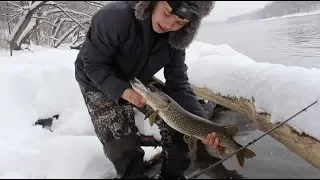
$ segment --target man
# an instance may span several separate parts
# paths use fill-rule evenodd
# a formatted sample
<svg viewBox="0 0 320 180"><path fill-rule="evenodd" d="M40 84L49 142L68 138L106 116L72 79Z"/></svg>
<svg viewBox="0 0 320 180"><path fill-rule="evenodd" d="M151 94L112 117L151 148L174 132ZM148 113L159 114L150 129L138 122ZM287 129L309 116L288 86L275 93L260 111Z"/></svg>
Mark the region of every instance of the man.
<svg viewBox="0 0 320 180"><path fill-rule="evenodd" d="M195 37L201 21L214 7L214 1L160 1L122 2L111 2L97 12L92 19L91 25L84 43L75 63L75 75L80 87L97 135L102 144L106 155L114 165L120 178L132 178L147 177L143 175L143 160L144 152L139 143L136 133L133 107L142 108L145 104L145 100L130 87L129 79L135 77L147 83L157 71L164 67L165 85L165 92L175 100L188 111L203 117L207 118L205 113L192 90L188 81L187 72L187 67L185 63L185 50ZM167 136L168 128L161 128L162 138L165 142L163 146L164 159L159 173L156 178L166 178L185 179L184 172L189 166L188 148L181 134L171 129ZM210 145L216 150L219 142L214 133L208 135L204 143Z"/></svg>

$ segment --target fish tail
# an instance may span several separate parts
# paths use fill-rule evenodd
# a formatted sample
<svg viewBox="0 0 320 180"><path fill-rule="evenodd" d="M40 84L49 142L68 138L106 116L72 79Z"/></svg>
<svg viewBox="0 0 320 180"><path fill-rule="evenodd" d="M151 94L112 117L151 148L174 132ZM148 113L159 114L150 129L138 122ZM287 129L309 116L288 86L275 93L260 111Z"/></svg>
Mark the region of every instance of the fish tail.
<svg viewBox="0 0 320 180"><path fill-rule="evenodd" d="M237 159L240 166L243 167L245 159L246 158L254 158L252 157L256 156L254 152L247 148L245 148L243 149L236 154ZM243 146L239 147L242 148L242 147Z"/></svg>

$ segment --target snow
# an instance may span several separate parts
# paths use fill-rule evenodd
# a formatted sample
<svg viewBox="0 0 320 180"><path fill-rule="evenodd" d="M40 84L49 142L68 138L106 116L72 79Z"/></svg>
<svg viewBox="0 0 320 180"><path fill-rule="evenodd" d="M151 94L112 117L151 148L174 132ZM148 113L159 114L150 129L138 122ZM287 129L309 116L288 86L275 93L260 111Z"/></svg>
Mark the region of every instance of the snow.
<svg viewBox="0 0 320 180"><path fill-rule="evenodd" d="M137 129L138 127L139 132L147 136L153 136L155 140L156 140L160 141L161 139L160 130L159 132L159 127L155 124L154 123L152 127L150 126L148 118L145 121L144 118L144 114L135 109L134 108L135 113L136 123Z"/></svg>
<svg viewBox="0 0 320 180"><path fill-rule="evenodd" d="M113 165L104 155L101 144L98 140L96 136L77 84L74 78L74 70L73 63L78 51L74 50L52 49L32 46L31 48L34 53L28 51L14 52L14 57L0 56L0 79L3 88L0 89L0 115L1 113L0 140L1 145L0 154L0 178L6 178L112 178L116 175ZM160 141L160 137L158 126L156 125L149 129L148 119L143 122L143 116L139 111L136 115L136 123L138 128L142 129L141 133L153 136ZM33 125L38 118L48 118L57 114L60 115L58 120L53 121L52 132ZM142 147L145 151L144 160L148 160L161 151L161 147Z"/></svg>
<svg viewBox="0 0 320 180"><path fill-rule="evenodd" d="M102 146L96 136L76 81L74 77L74 63L78 50L70 50L62 45L59 49L54 49L35 46L29 46L33 53L29 51L14 52L11 58L6 54L0 55L0 80L4 88L0 88L0 112L1 116L0 137L1 148L0 153L0 178L112 178L116 175L113 165L103 153ZM195 41L187 50L187 62L190 82L200 87L207 87L218 93L228 96L244 97L250 99L254 96L257 109L271 113L273 122L283 121L315 100L320 97L320 70L286 66L278 64L258 63L246 56L237 52L227 45L216 46ZM320 109L319 105L317 104L287 123L299 130L320 139L319 127L320 123L315 120ZM136 124L141 134L153 136L157 140L161 139L157 124L150 128L148 119L144 120L143 114L135 110ZM38 118L48 118L57 114L61 115L53 123L51 131L33 125ZM145 151L144 161L161 151L161 147L142 147ZM163 80L163 69L155 75Z"/></svg>
<svg viewBox="0 0 320 180"><path fill-rule="evenodd" d="M258 112L266 112L271 114L272 123L282 122L289 118L304 108L320 98L320 69L314 68L309 69L302 67L287 66L279 64L261 63L256 62L244 55L235 51L227 45L216 46L209 44L198 42L194 42L187 50L187 54L186 63L188 67L189 82L194 85L211 89L215 93L226 96L230 96L239 98L242 97L251 100L254 96L256 108ZM316 120L320 107L319 102L305 111L286 123L298 132L307 134L320 140L320 121ZM158 78L164 81L162 70L156 74Z"/></svg>

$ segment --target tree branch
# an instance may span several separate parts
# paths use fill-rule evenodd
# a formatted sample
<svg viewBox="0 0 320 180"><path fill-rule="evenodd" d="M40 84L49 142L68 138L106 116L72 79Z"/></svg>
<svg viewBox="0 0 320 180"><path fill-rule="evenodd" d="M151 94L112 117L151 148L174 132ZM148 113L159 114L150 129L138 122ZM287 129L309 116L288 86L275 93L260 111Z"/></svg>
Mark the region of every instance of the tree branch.
<svg viewBox="0 0 320 180"><path fill-rule="evenodd" d="M78 25L74 25L74 26L70 28L70 30L64 33L56 43L55 43L53 47L56 48L59 46L60 46L61 43L74 31L78 28Z"/></svg>
<svg viewBox="0 0 320 180"><path fill-rule="evenodd" d="M46 4L52 6L53 6L61 10L61 12L62 12L71 19L84 29L87 30L89 30L81 24L81 23L76 20L70 15L62 8L59 6L55 4Z"/></svg>
<svg viewBox="0 0 320 180"><path fill-rule="evenodd" d="M91 18L91 16L87 14L80 12L70 9L66 8L67 9L63 9L65 12L72 13L77 15L84 16L88 18ZM55 13L62 12L62 10L53 9L54 10L47 10L49 11L45 12L45 15L52 14L50 13ZM54 5L50 4L50 5L54 6L58 6L56 5ZM48 3L47 5L49 5Z"/></svg>
<svg viewBox="0 0 320 180"><path fill-rule="evenodd" d="M24 11L20 11L22 12L18 12L20 13L18 14L11 15L9 22L11 22L21 15L22 15Z"/></svg>
<svg viewBox="0 0 320 180"><path fill-rule="evenodd" d="M60 39L53 37L48 36L44 36L42 37L52 39L58 41Z"/></svg>
<svg viewBox="0 0 320 180"><path fill-rule="evenodd" d="M28 6L25 6L24 9L26 9L30 11L34 11L34 9L37 9L46 4L48 1L35 1L34 3Z"/></svg>
<svg viewBox="0 0 320 180"><path fill-rule="evenodd" d="M12 5L20 9L21 10L23 10L23 7L19 6L21 5L16 4L11 1L7 1L7 3Z"/></svg>
<svg viewBox="0 0 320 180"><path fill-rule="evenodd" d="M104 7L104 5L100 3L92 1L83 1L92 6L94 6L100 8Z"/></svg>
<svg viewBox="0 0 320 180"><path fill-rule="evenodd" d="M52 19L45 17L33 16L30 18L43 19L50 20Z"/></svg>

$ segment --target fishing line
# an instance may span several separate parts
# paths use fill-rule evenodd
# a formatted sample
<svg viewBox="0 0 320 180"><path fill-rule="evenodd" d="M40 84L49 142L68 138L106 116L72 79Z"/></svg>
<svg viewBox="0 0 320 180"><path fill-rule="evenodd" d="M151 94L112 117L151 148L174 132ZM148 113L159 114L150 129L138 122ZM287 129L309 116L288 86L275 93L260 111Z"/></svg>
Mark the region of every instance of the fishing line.
<svg viewBox="0 0 320 180"><path fill-rule="evenodd" d="M212 165L205 169L197 173L196 174L189 177L186 178L188 179L193 179L199 176L210 169L218 165L231 157L240 151L249 146L253 144L260 139L271 132L277 128L290 120L304 111L305 111L312 106L318 102L318 100L317 100L311 104L300 111L288 119L279 124L265 133L259 137L255 139L246 145L236 151L225 158Z"/></svg>

